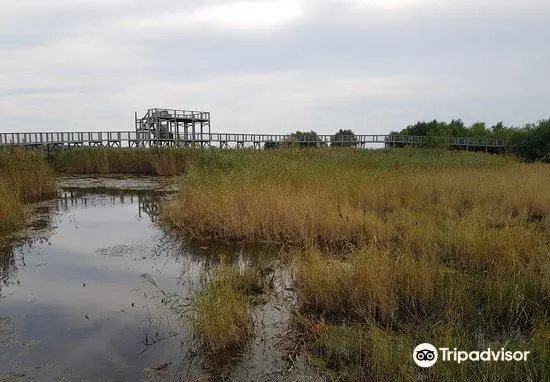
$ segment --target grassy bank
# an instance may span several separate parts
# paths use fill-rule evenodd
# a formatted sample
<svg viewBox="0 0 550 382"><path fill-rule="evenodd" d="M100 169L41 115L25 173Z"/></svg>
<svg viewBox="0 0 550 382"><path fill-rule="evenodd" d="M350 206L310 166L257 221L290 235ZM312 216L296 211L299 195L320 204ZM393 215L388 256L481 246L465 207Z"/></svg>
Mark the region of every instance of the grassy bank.
<svg viewBox="0 0 550 382"><path fill-rule="evenodd" d="M190 238L281 244L294 247L296 261L295 284L301 307L296 320L313 361L341 380L516 380L544 380L549 378L550 360L550 186L550 166L518 163L514 158L480 154L421 150L401 151L312 150L304 151L249 152L228 153L223 167L194 166L190 168L178 198L165 207L161 221ZM532 359L523 363L440 363L425 372L412 363L412 349L421 342L465 350L483 350L488 347L532 351Z"/></svg>
<svg viewBox="0 0 550 382"><path fill-rule="evenodd" d="M56 187L54 178L54 174L47 162L46 158L43 153L29 150L8 150L2 149L0 152L0 234L7 233L22 227L24 223L24 217L22 204L26 202L30 202L54 196L56 193Z"/></svg>

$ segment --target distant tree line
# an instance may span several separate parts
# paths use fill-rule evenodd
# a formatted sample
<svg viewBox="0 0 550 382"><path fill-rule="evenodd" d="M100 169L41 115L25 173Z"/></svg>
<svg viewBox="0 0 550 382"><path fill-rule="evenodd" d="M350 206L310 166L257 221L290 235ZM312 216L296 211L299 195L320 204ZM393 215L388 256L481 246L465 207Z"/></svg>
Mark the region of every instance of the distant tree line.
<svg viewBox="0 0 550 382"><path fill-rule="evenodd" d="M434 120L427 122L417 122L416 124L407 126L406 128L398 132L391 132L390 134L413 136L455 137L468 138L510 139L516 129L504 126L502 121L488 128L484 122L476 122L468 127L461 119L446 122Z"/></svg>
<svg viewBox="0 0 550 382"><path fill-rule="evenodd" d="M329 143L331 147L356 147L358 142L355 134L350 130L344 130L340 129L338 132L331 136L330 142L326 142L322 140L320 136L314 131L305 132L297 131L289 135L284 141L280 142L269 141L264 144L264 149L272 149L289 147L310 148L327 147Z"/></svg>
<svg viewBox="0 0 550 382"><path fill-rule="evenodd" d="M549 119L538 122L537 124L527 124L522 128L517 130L512 134L508 148L509 151L515 153L520 156L525 160L530 161L540 161L550 163L550 119Z"/></svg>
<svg viewBox="0 0 550 382"><path fill-rule="evenodd" d="M468 127L462 120L458 119L447 122L437 120L420 122L408 126L400 131L393 131L389 135L419 136L428 137L423 147L445 147L446 143L440 137L502 139L507 141L506 151L516 154L526 161L537 161L550 162L550 119L543 120L535 124L528 124L522 127L510 127L501 122L488 127L484 122L476 122ZM297 131L291 134L282 142L266 142L264 148L269 149L298 147L302 148L331 147L357 147L358 143L355 133L350 129L341 130L332 135L329 142L323 141L315 131ZM394 145L398 147L406 145L398 143ZM484 148L470 148L474 150L480 150ZM455 149L458 147L446 147L450 149Z"/></svg>
<svg viewBox="0 0 550 382"><path fill-rule="evenodd" d="M440 147L446 145L438 137L452 137L498 139L502 139L507 141L506 151L516 154L526 161L539 161L550 162L550 119L542 120L535 124L527 124L522 127L513 127L505 126L502 121L488 128L484 122L476 122L469 126L465 125L461 119L448 122L443 122L435 120L427 122L418 122L414 125L410 125L398 132L391 132L390 135L420 136L425 136L431 138L426 141L425 146L432 147ZM483 148L476 148L480 150Z"/></svg>

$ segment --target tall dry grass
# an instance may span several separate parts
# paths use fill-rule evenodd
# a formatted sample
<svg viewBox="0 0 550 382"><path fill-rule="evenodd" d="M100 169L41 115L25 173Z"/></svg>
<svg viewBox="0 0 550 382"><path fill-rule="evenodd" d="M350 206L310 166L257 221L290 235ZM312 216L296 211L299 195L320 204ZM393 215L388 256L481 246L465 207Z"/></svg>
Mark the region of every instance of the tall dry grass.
<svg viewBox="0 0 550 382"><path fill-rule="evenodd" d="M22 204L26 202L30 202L54 196L57 192L54 178L54 174L47 162L45 155L41 152L27 150L13 149L2 149L0 152L0 234L10 232L19 228L24 224L24 217Z"/></svg>
<svg viewBox="0 0 550 382"><path fill-rule="evenodd" d="M10 189L19 194L23 202L27 202L34 201L50 197L55 195L57 191L55 182L54 173L48 164L47 159L44 153L39 151L16 149L2 149L0 152L0 177L4 183L8 185Z"/></svg>
<svg viewBox="0 0 550 382"><path fill-rule="evenodd" d="M187 172L189 168L198 167L207 172L230 169L246 163L247 155L243 156L243 151L209 149L160 147L154 148L123 148L96 147L92 148L77 148L69 150L60 150L51 153L49 159L52 166L58 173L79 174L115 174L119 173L134 174L142 174L166 176L179 175Z"/></svg>
<svg viewBox="0 0 550 382"><path fill-rule="evenodd" d="M201 166L193 166L187 175L180 197L165 209L164 220L167 224L194 238L212 238L258 242L294 244L301 246L314 244L334 245L364 244L374 242L411 246L420 252L427 241L421 237L435 233L419 223L430 224L435 231L442 232L440 245L452 245L453 236L447 231L455 228L461 230L473 223L490 228L504 224L509 230L504 236L509 242L517 225L546 215L550 210L550 195L543 191L550 189L550 177L545 166L526 166L504 158L460 153L439 153L434 157L420 151L387 153L365 152L364 157L352 150L349 158L340 150L313 153L277 152L242 153L246 162L227 169L207 172ZM406 224L412 221L419 224Z"/></svg>
<svg viewBox="0 0 550 382"><path fill-rule="evenodd" d="M211 277L202 289L195 294L194 301L194 307L191 322L193 328L209 350L215 352L243 345L253 334L253 323L251 315L250 301L249 296L260 293L264 290L264 282L259 271L253 268L241 269L222 263L220 267Z"/></svg>
<svg viewBox="0 0 550 382"><path fill-rule="evenodd" d="M24 220L23 211L20 199L19 193L9 186L9 184L0 180L0 234L6 233L17 229L21 227Z"/></svg>
<svg viewBox="0 0 550 382"><path fill-rule="evenodd" d="M81 148L52 152L50 160L53 166L59 173L80 174L142 174L166 176L178 175L185 172L191 162L207 150L172 148L145 148L141 149L129 148L115 148L99 147L97 148Z"/></svg>
<svg viewBox="0 0 550 382"><path fill-rule="evenodd" d="M296 288L301 307L301 327L307 334L307 346L322 365L343 379L354 380L426 379L439 380L545 380L550 369L550 316L550 165L522 164L509 157L478 154L415 150L406 151L306 150L302 151L242 152L238 160L229 153L223 168L206 164L192 166L185 178L179 197L164 207L162 222L189 237L287 245L297 248ZM414 344L428 341L440 346L459 346L466 350L475 350L487 345L533 350L533 358L529 363L500 365L481 364L453 367L452 363L439 366L424 378L410 357Z"/></svg>

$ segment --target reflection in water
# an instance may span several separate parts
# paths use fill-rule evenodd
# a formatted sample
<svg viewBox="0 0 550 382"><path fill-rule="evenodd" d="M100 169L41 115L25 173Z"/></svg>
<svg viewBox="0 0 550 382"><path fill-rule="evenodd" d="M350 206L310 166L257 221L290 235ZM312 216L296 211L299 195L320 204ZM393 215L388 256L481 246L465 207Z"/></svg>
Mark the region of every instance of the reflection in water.
<svg viewBox="0 0 550 382"><path fill-rule="evenodd" d="M109 188L96 188L90 189L84 188L64 188L58 200L60 208L64 211L74 208L82 207L86 208L95 207L104 207L107 202L112 206L128 204L137 204L138 208L138 217L141 218L144 214L148 216L152 222L155 222L159 213L159 207L160 197L168 193L162 192L157 192L142 190L125 190Z"/></svg>
<svg viewBox="0 0 550 382"><path fill-rule="evenodd" d="M265 304L254 309L257 337L238 354L222 357L206 354L180 319L167 309L161 290L175 292L187 300L199 286L204 273L218 266L221 255L242 267L257 265L263 268L274 261L271 253L257 249L186 243L155 225L159 202L167 193L138 190L64 188L59 199L38 205L43 216L38 220L50 228L49 233L14 245L6 245L0 249L0 314L9 317L13 335L9 341L0 343L0 381L3 376L24 375L26 379L109 380L190 380L211 377L233 379L288 380L290 375L280 373L288 368L277 345L280 333L284 332L293 302L288 292L289 277L278 277L274 287L274 294Z"/></svg>
<svg viewBox="0 0 550 382"><path fill-rule="evenodd" d="M0 297L1 299L3 290L12 285L19 285L17 274L18 269L25 266L25 256L32 251L35 246L49 245L49 240L47 230L51 229L51 223L52 209L50 206L38 205L32 209L29 230L25 231L21 237L0 239Z"/></svg>
<svg viewBox="0 0 550 382"><path fill-rule="evenodd" d="M16 276L18 267L16 263L16 259L13 252L13 246L8 245L0 247L0 298L2 295L2 291L3 287L19 283L18 282Z"/></svg>
<svg viewBox="0 0 550 382"><path fill-rule="evenodd" d="M57 213L65 212L77 208L87 208L123 205L125 204L136 205L138 219L142 219L145 214L151 222L155 222L158 216L160 199L165 193L142 190L124 190L113 188L63 188L59 198L54 201L38 203L30 210L31 220L31 230L25 234L23 238L6 240L8 242L0 242L0 296L2 296L2 287L18 283L17 276L17 268L25 266L25 253L32 252L32 247L47 244L49 233L46 231L52 228L52 217Z"/></svg>

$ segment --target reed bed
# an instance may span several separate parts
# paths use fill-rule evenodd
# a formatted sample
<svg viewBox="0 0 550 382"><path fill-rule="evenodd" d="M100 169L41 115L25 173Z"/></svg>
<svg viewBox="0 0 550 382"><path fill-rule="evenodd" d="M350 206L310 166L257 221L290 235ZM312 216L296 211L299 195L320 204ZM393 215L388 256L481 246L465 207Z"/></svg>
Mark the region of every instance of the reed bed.
<svg viewBox="0 0 550 382"><path fill-rule="evenodd" d="M523 164L510 157L480 154L414 150L392 151L328 150L283 151L272 152L242 152L238 160L228 156L225 168L195 165L189 169L179 196L163 208L162 222L190 238L277 244L293 247L295 262L295 285L300 305L296 320L313 360L331 373L333 379L350 380L549 380L550 363L550 166L541 164ZM425 372L412 363L411 349L421 342L467 350L480 350L489 346L532 351L532 358L526 363L442 363Z"/></svg>
<svg viewBox="0 0 550 382"><path fill-rule="evenodd" d="M296 273L296 287L301 306L297 321L299 331L305 333L307 346L318 363L331 370L335 380L417 380L421 378L432 381L486 380L491 381L526 380L547 380L550 375L550 321L548 315L550 304L550 292L548 258L539 260L544 264L539 268L524 264L489 272L476 272L447 264L444 260L400 251L393 253L377 248L356 250L345 259L336 259L332 256L311 251L299 261ZM440 347L456 348L469 351L505 347L514 351L523 350L531 351L532 357L528 362L491 364L487 363L467 364L439 363L428 372L423 373L412 362L411 353L415 346L426 341Z"/></svg>
<svg viewBox="0 0 550 382"><path fill-rule="evenodd" d="M185 185L178 198L165 209L164 222L192 238L225 240L305 246L313 245L334 246L362 245L376 241L401 246L406 245L418 250L434 241L421 237L433 234L432 229L440 233L441 245L452 245L453 235L459 235L473 223L490 227L504 224L510 234L521 229L521 224L531 219L545 220L550 208L550 195L543 191L550 189L550 179L547 167L522 165L507 158L477 154L430 152L384 152L378 153L350 151L349 157L339 150L321 152L315 150L301 156L295 152L263 152L243 154L247 162L219 171L206 171L200 166L191 167L185 178ZM434 227L425 227L415 222L428 224Z"/></svg>
<svg viewBox="0 0 550 382"><path fill-rule="evenodd" d="M326 370L329 380L342 381L491 381L499 382L516 381L546 381L550 377L548 341L548 324L537 327L530 333L528 341L517 336L493 341L483 337L483 333L477 332L473 333L465 331L457 324L440 324L431 330L418 326L413 331L405 333L382 327L371 322L348 324L334 324L322 322L314 319L300 317L301 321L297 322L300 331L307 333L308 344L311 362ZM500 349L501 345L516 351L529 351L538 359L525 362L464 362L460 364L452 362L439 362L430 369L422 370L412 362L412 349L427 338L445 341L445 347L470 350Z"/></svg>
<svg viewBox="0 0 550 382"><path fill-rule="evenodd" d="M185 174L179 196L163 205L161 223L189 238L280 245L292 253L296 292L300 307L294 320L313 362L329 372L334 380L488 380L550 380L550 165L521 163L508 156L432 150L383 150L325 149L257 151L248 150L136 149L93 148L62 151L51 154L49 162L58 172L95 174L130 173L165 175ZM192 326L211 352L243 345L253 332L249 297L262 289L261 275L254 270L244 271L223 265L194 296ZM0 150L0 234L19 228L24 220L22 203L55 195L54 175L42 153L30 151ZM439 363L428 371L418 369L412 362L411 351L421 341L470 351L493 347L532 351L532 358L526 363Z"/></svg>
<svg viewBox="0 0 550 382"><path fill-rule="evenodd" d="M0 235L17 229L21 227L24 221L23 211L20 199L20 196L7 182L0 180Z"/></svg>
<svg viewBox="0 0 550 382"><path fill-rule="evenodd" d="M239 162L238 153L229 153L222 154L216 150L210 150L187 148L170 148L166 147L152 148L118 148L99 147L95 148L80 148L53 152L50 156L50 161L54 169L59 173L76 174L140 174L166 176L180 175L186 172L189 167L198 166L204 168L222 168L228 163Z"/></svg>
<svg viewBox="0 0 550 382"><path fill-rule="evenodd" d="M260 293L264 290L264 282L259 271L253 268L241 269L222 263L220 267L211 277L205 285L203 289L197 292L194 298L194 306L191 324L197 334L210 352L217 352L238 347L244 344L253 333L253 323L250 306L251 302L250 296Z"/></svg>
<svg viewBox="0 0 550 382"><path fill-rule="evenodd" d="M57 192L54 178L54 174L48 164L44 154L36 151L13 149L2 149L0 152L0 234L8 233L22 227L24 223L23 203L35 201L55 196Z"/></svg>

